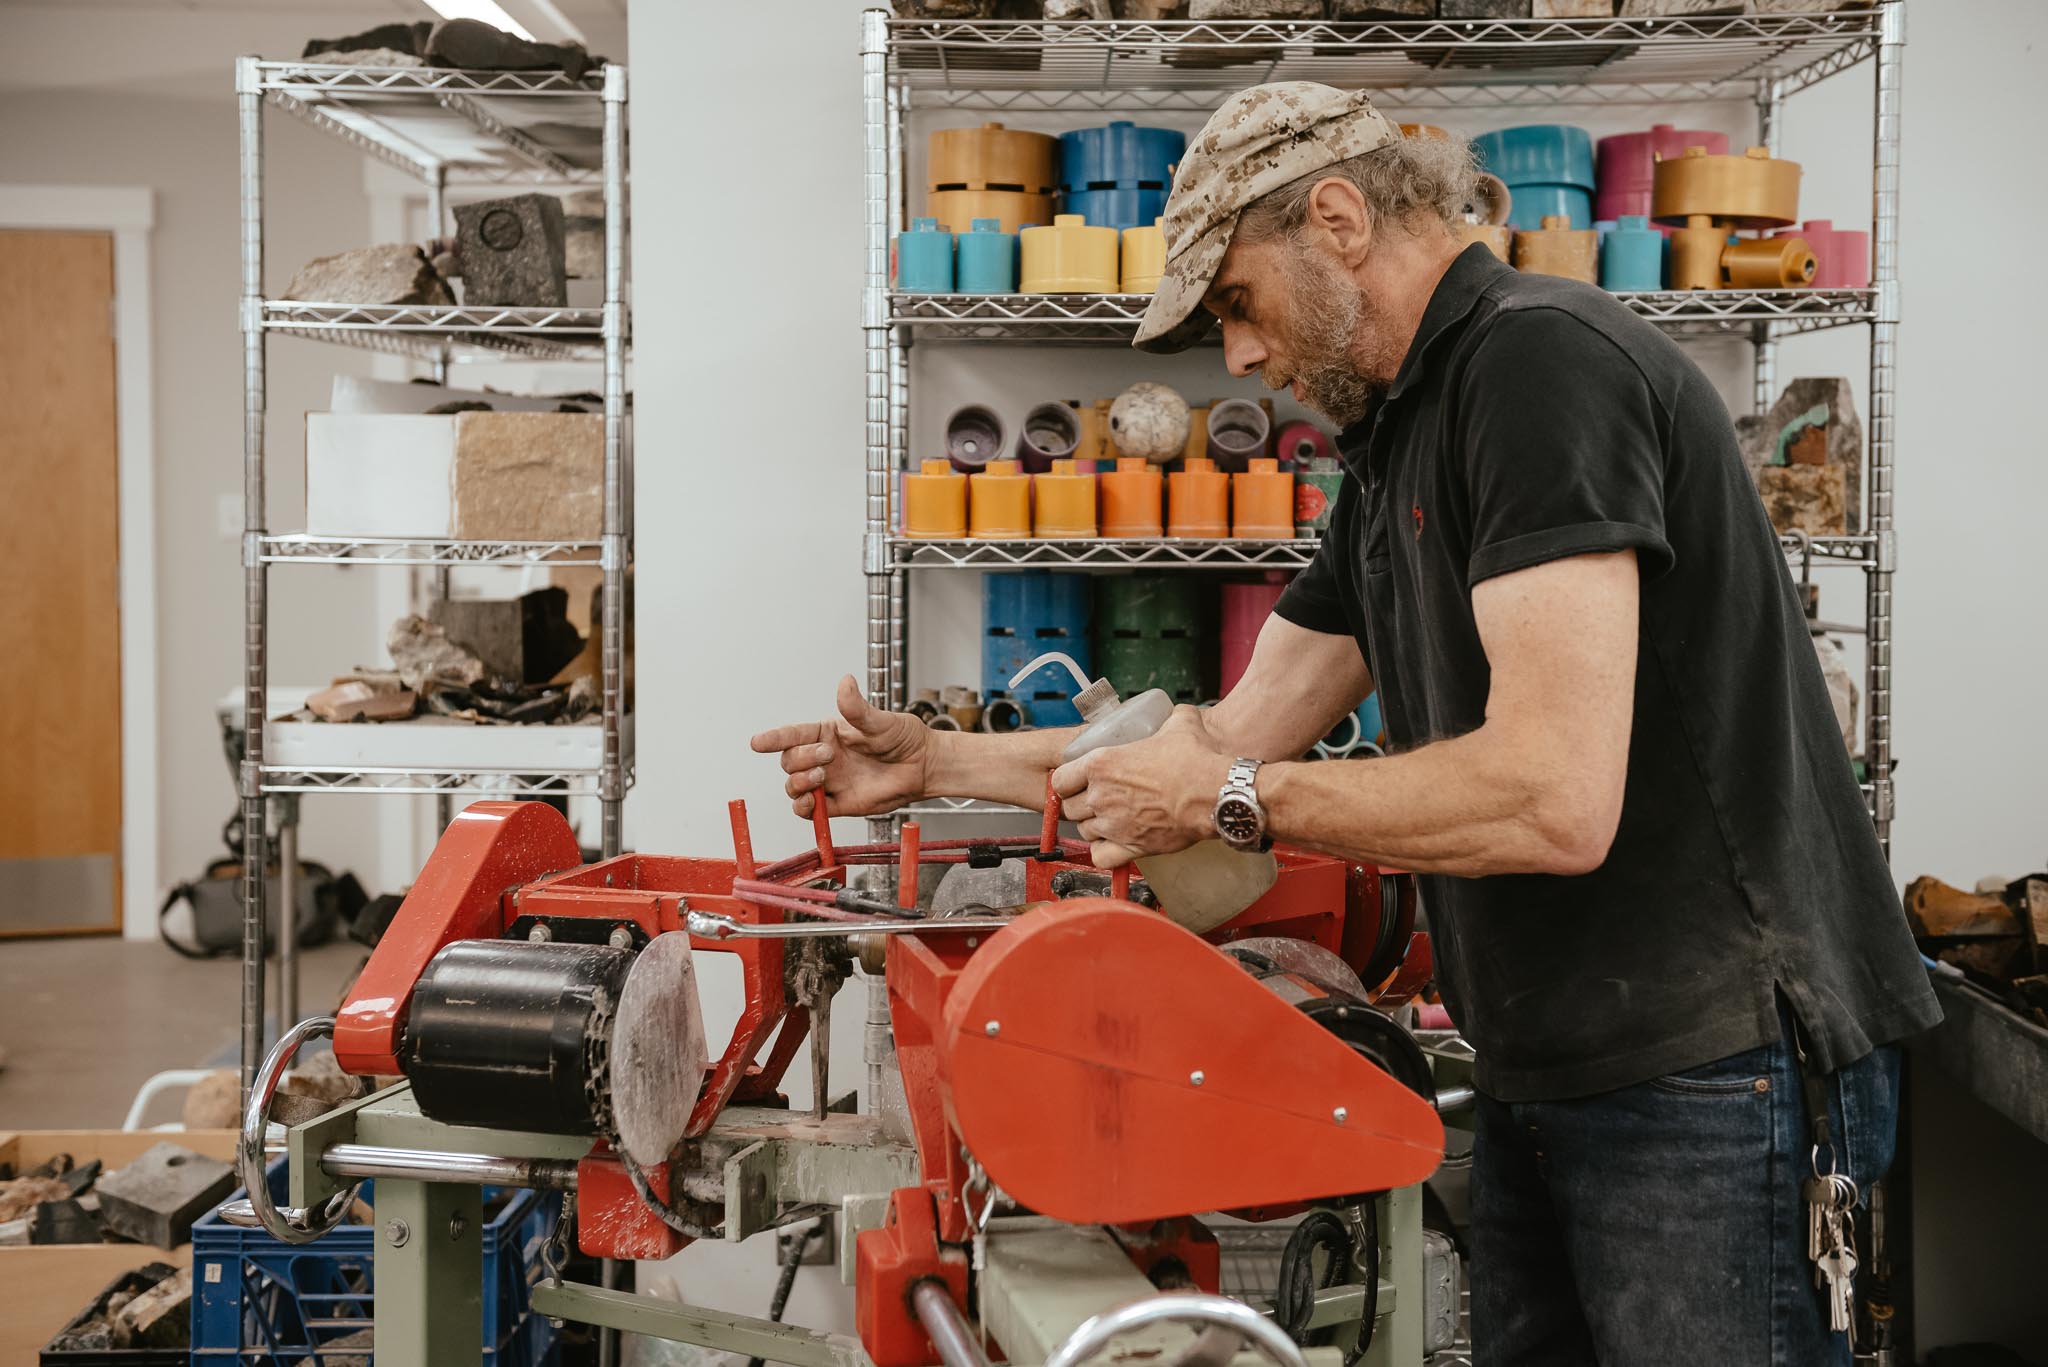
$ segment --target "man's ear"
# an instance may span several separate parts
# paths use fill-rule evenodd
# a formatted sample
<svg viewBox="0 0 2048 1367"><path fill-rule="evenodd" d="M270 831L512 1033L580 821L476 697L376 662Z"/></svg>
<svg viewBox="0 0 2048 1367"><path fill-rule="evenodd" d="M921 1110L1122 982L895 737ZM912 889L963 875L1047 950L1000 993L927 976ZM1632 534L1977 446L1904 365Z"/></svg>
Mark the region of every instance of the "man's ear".
<svg viewBox="0 0 2048 1367"><path fill-rule="evenodd" d="M1361 191L1349 180L1336 175L1320 180L1310 191L1307 208L1307 224L1328 234L1341 262L1347 269L1355 267L1362 262L1371 245L1372 221Z"/></svg>

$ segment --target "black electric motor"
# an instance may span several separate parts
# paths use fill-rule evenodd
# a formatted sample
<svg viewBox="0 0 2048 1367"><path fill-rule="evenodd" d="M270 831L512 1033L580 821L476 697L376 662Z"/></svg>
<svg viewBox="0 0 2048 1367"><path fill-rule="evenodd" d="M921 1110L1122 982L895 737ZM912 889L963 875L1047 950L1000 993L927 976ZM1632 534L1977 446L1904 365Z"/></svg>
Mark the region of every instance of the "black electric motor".
<svg viewBox="0 0 2048 1367"><path fill-rule="evenodd" d="M609 1067L613 1022L633 953L610 946L475 940L450 943L432 958L414 990L401 1061L422 1114L442 1123L594 1136L611 1131Z"/></svg>

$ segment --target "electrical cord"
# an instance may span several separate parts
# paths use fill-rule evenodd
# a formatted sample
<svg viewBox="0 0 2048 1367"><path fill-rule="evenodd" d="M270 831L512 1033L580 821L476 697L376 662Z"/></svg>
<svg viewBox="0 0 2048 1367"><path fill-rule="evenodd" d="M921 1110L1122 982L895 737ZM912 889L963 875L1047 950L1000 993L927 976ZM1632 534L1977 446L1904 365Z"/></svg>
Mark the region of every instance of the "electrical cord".
<svg viewBox="0 0 2048 1367"><path fill-rule="evenodd" d="M1328 1210L1313 1211L1298 1225L1282 1251L1275 1301L1274 1320L1298 1344L1308 1346L1317 1291L1337 1286L1349 1276L1355 1252L1360 1250L1365 1301L1357 1341L1344 1358L1345 1367L1351 1367L1370 1348L1376 1323L1380 1263L1376 1203L1368 1196L1357 1204L1364 1226L1363 1251L1342 1217ZM1318 1247L1328 1254L1320 1287L1316 1282L1313 1254Z"/></svg>
<svg viewBox="0 0 2048 1367"><path fill-rule="evenodd" d="M786 1260L783 1264L771 1302L768 1318L772 1322L781 1323L797 1272L810 1245L825 1230L825 1220L817 1220L799 1237L792 1238ZM764 1358L754 1357L749 1360L748 1367L764 1367Z"/></svg>

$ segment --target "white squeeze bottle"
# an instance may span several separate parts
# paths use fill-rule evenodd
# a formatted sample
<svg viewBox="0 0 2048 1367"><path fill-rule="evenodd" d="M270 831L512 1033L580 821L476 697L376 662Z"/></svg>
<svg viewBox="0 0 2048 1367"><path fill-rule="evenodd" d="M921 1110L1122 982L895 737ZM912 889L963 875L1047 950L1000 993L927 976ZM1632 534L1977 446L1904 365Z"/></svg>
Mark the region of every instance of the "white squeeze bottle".
<svg viewBox="0 0 2048 1367"><path fill-rule="evenodd" d="M1169 919L1200 935L1232 919L1270 889L1278 877L1274 854L1239 851L1212 837L1178 853L1145 855L1136 864ZM1080 688L1073 700L1086 726L1060 755L1065 764L1097 749L1146 738L1158 731L1172 715L1175 704L1162 689L1151 689L1122 702L1106 677L1090 682L1069 655L1053 651L1033 659L1009 681L1012 689L1048 663L1065 666Z"/></svg>

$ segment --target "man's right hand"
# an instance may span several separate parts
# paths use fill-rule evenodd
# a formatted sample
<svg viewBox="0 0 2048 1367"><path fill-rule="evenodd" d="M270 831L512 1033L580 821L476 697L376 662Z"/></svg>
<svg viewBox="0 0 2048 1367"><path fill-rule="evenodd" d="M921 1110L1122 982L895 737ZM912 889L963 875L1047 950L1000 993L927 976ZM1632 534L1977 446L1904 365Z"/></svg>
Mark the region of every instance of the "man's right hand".
<svg viewBox="0 0 2048 1367"><path fill-rule="evenodd" d="M797 816L808 818L821 791L830 816L859 816L879 814L926 795L934 734L915 717L870 707L850 674L838 684L836 700L839 716L818 722L787 725L753 736L750 747L757 753L779 753L783 770L789 775L785 787Z"/></svg>

